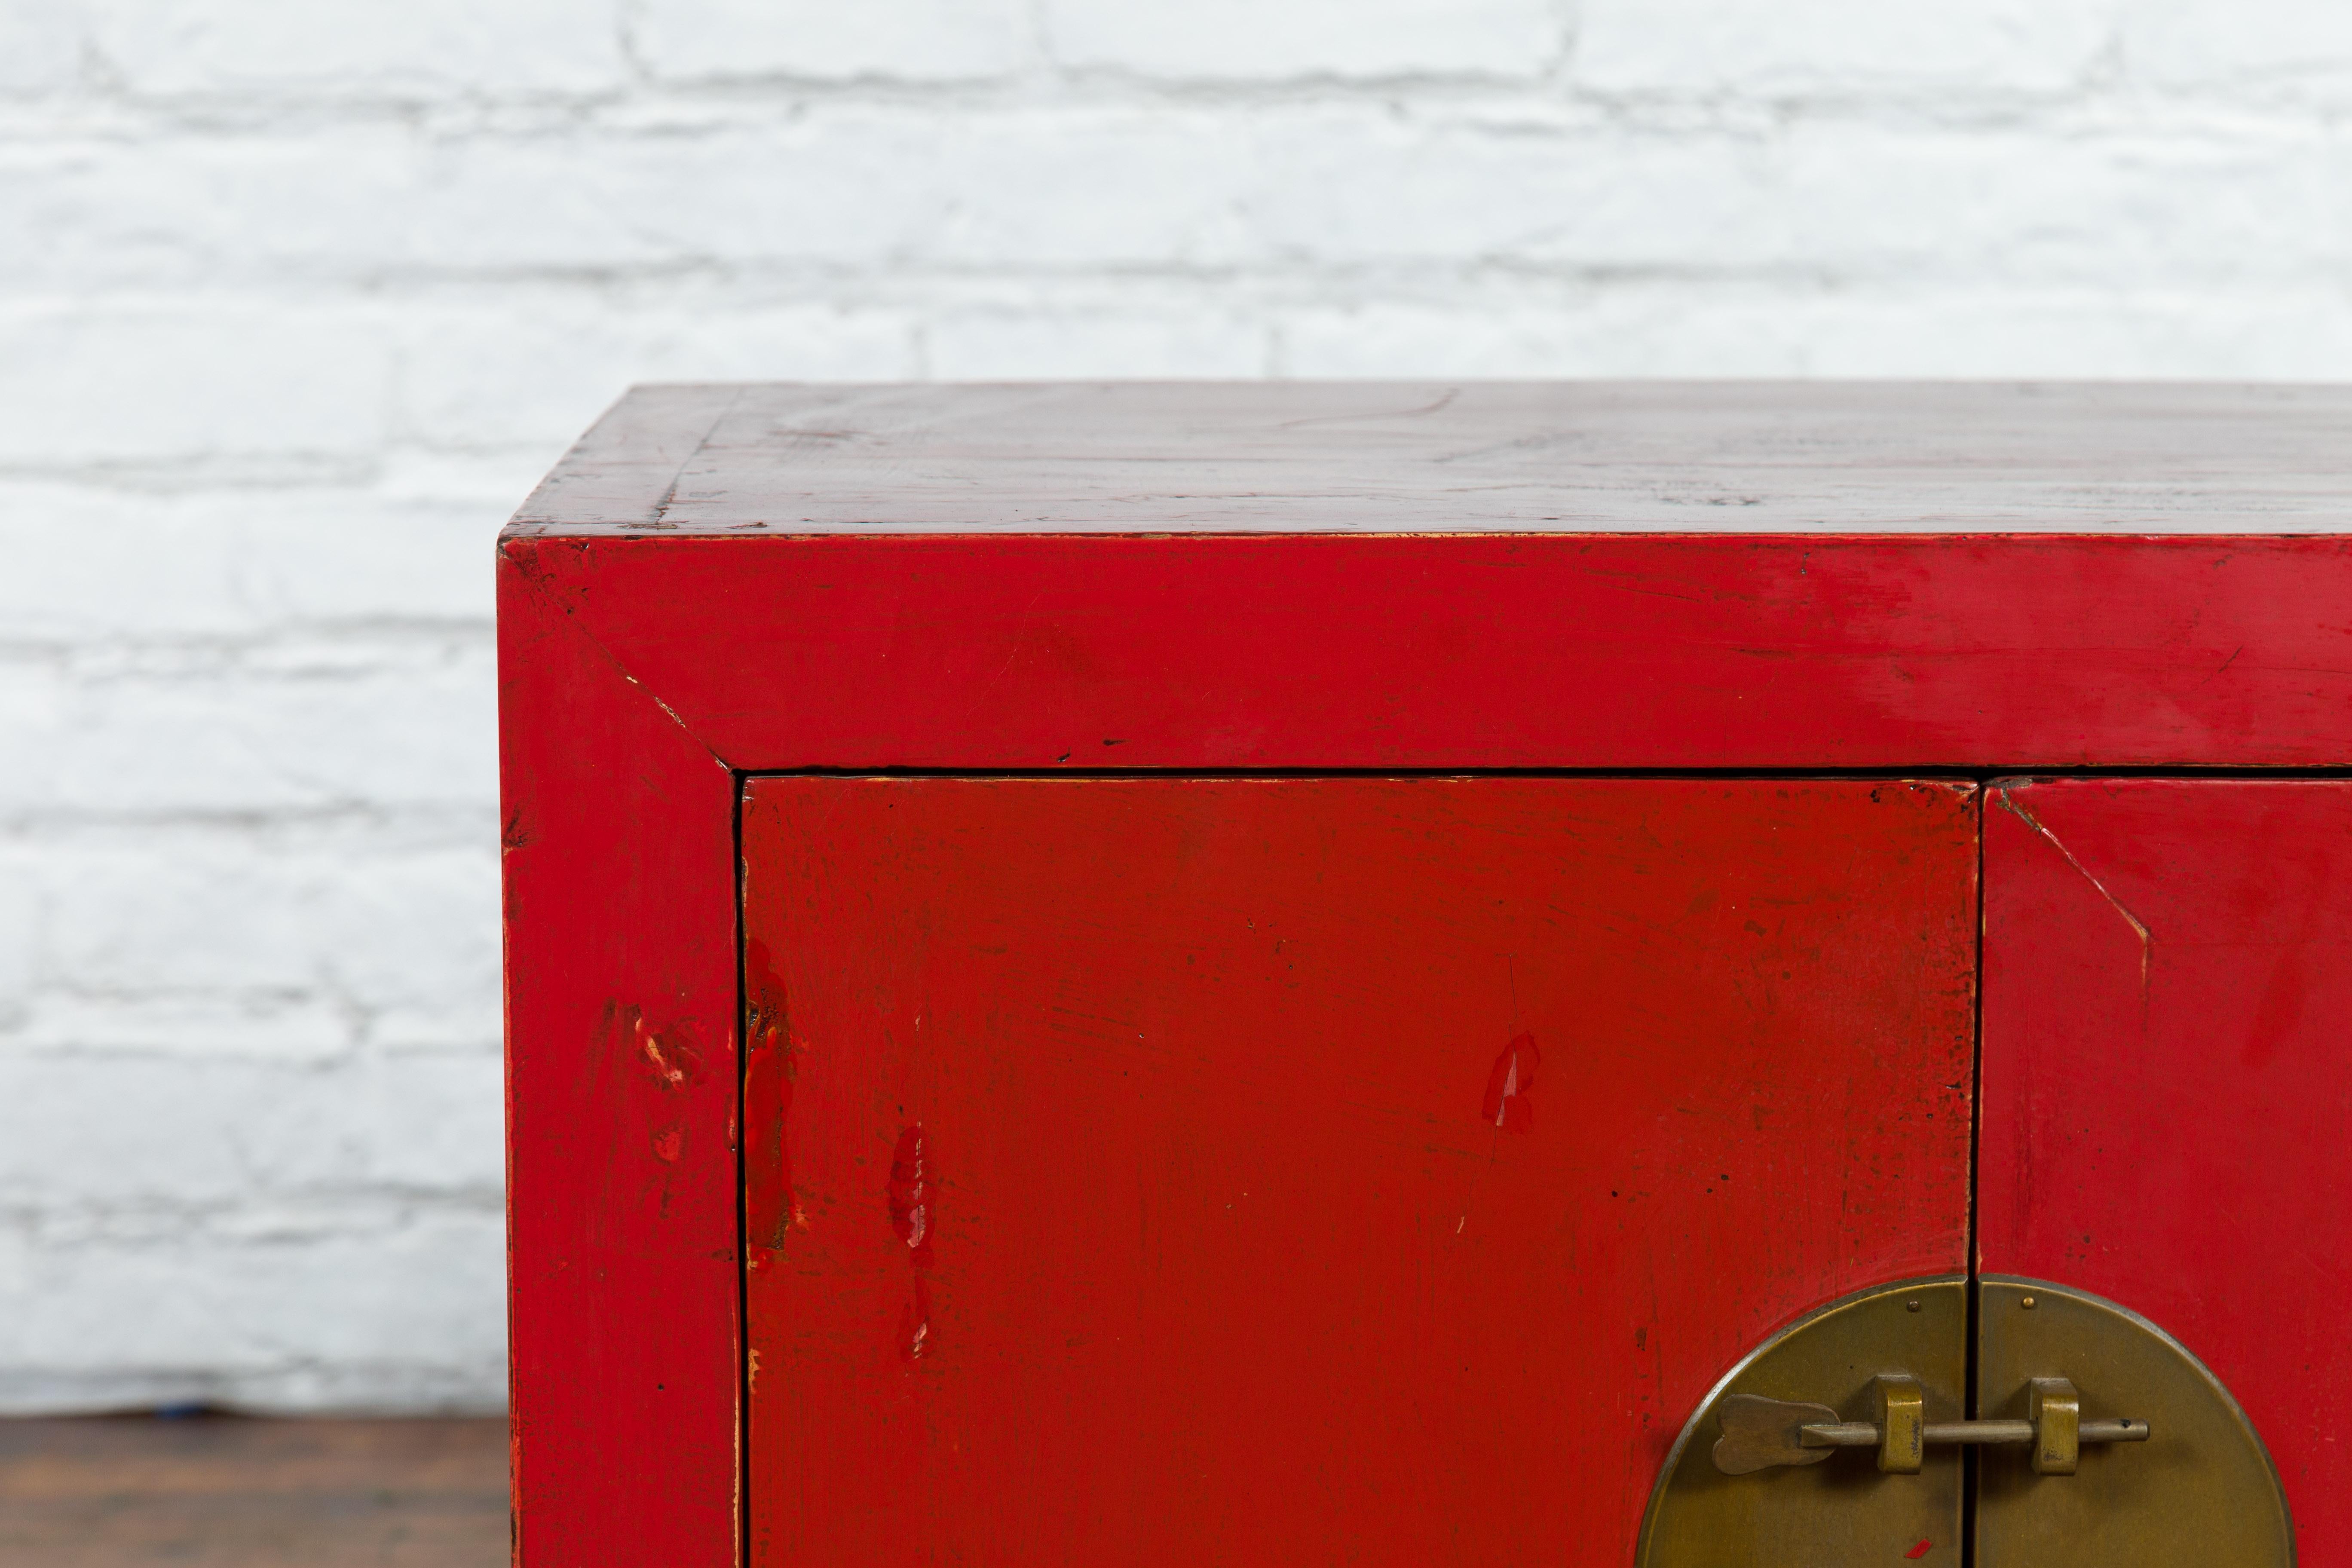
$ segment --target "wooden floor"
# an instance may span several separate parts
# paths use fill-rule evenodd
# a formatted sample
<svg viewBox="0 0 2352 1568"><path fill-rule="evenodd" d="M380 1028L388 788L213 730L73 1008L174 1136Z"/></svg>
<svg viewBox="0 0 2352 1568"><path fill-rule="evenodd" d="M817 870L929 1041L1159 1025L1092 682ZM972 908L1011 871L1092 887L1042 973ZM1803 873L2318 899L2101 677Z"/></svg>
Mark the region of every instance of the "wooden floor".
<svg viewBox="0 0 2352 1568"><path fill-rule="evenodd" d="M507 1435L502 1420L284 1421L209 1417L173 1420L150 1417L0 1421L0 1568L495 1568L508 1560Z"/></svg>

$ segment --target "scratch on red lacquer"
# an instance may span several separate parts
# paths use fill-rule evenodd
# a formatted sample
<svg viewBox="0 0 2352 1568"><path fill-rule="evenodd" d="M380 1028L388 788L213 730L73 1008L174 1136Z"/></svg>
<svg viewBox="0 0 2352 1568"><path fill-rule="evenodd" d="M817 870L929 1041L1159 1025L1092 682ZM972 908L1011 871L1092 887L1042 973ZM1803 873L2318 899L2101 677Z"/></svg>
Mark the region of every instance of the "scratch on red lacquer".
<svg viewBox="0 0 2352 1568"><path fill-rule="evenodd" d="M1482 1120L1503 1131L1523 1133L1532 1131L1532 1107L1528 1098L1541 1058L1532 1033L1522 1033L1512 1039L1495 1061L1482 1103Z"/></svg>
<svg viewBox="0 0 2352 1568"><path fill-rule="evenodd" d="M918 1360L927 1352L929 1331L930 1304L928 1274L932 1265L932 1187L924 1130L919 1122L903 1128L896 1143L887 1187L888 1215L894 1234L908 1248L914 1275L911 1302L902 1319L901 1349L906 1360Z"/></svg>

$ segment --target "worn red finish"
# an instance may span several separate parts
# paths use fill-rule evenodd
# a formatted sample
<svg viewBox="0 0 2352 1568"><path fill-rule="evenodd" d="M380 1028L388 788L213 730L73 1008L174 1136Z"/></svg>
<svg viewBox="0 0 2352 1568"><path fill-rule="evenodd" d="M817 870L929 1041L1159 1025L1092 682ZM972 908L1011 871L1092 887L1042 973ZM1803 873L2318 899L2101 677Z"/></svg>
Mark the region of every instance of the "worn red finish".
<svg viewBox="0 0 2352 1568"><path fill-rule="evenodd" d="M2051 1279L2105 1295L2163 1325L2212 1368L2246 1409L2281 1472L2296 1525L2300 1561L2330 1564L2352 1555L2352 1254L2345 1220L2352 1197L2352 783L2139 779L2046 782L1999 790L1988 810L1979 1244L1985 1270Z"/></svg>
<svg viewBox="0 0 2352 1568"><path fill-rule="evenodd" d="M1039 403L1031 444L995 454L984 517L955 480L979 457L952 394L639 394L659 416L607 421L529 507L499 548L518 1559L530 1568L722 1568L743 1549L743 1244L784 1253L828 1219L798 1195L834 1180L788 1131L834 1110L790 1073L792 952L737 942L736 812L746 775L790 772L1711 771L2338 768L2352 755L2352 540L1865 531L1873 527L2323 526L2341 513L2343 396L2270 389L1429 390L1280 389L1167 394L1191 458L1121 471L1138 431L1098 421L1072 447L1062 427L1131 398L995 388L970 405ZM2144 994L2130 925L2017 816L1992 812L1986 1182L2033 1153L2035 1183L1985 1195L1988 1265L2052 1274L2148 1310L2229 1376L2280 1455L2311 1553L2341 1553L2344 1479L2310 1436L2343 1376L2314 1374L2305 1414L2278 1413L2289 1332L2336 1332L2331 1166L2286 1191L2283 1148L2308 1156L2330 1089L2315 1067L2336 971L2291 971L2263 1011L2305 872L2328 844L2239 836L2221 804L2145 824L2171 857L2146 889L2084 785L2035 785L2033 813L2151 933ZM919 1390L959 1353L975 1239L962 1125L916 1105L877 1123L862 1266L896 1270L870 1306L895 1361L873 1375ZM2202 1212L2134 1240L2124 1173L2081 1152L2122 1145L2053 1097L2098 1089L2095 1063L2065 1079L2054 1036L2026 1050L2009 1021L2068 1009L2118 1084L2112 1104L2161 1109L2189 1167L2220 1170L2223 1114L2272 1114L2287 1139L2244 1154L2245 1186L2222 1173ZM1500 1171L1538 1169L1577 1123L1578 1035L1565 1017L1487 1023L1447 1058L1446 1092ZM1807 1305L1792 1283L1752 1307L1737 1281L1673 1352L1675 1378ZM1684 535L1443 531L1722 516L1849 531ZM1227 532L1018 532L1034 493L1101 531L1128 514ZM1679 1424L1696 1394L1660 1371L1608 1419ZM2113 800L2230 801L2239 784L2114 785ZM2292 1274L2262 1329L2240 1258ZM841 475L913 475L906 502L873 508ZM2185 1047L2208 1004L2243 1030L2204 1059ZM1355 1116L1337 1078L1296 1085L1304 1112ZM1627 1510L1650 1482L1624 1450L1602 1464ZM1417 1193L1403 1165L1334 1197ZM2036 973L2086 994L2020 1008ZM2141 1037L2119 1037L2118 987L2149 1009ZM1267 954L1232 963L1274 1005ZM2215 896L2165 902L2193 869ZM1686 430L1668 415L1709 400L1723 406ZM2116 1238L2074 1258L2066 1235ZM1635 1295L1616 1327L1646 1333ZM2162 1076L2128 1051L2162 1047ZM2246 1040L2284 1042L2255 1066Z"/></svg>
<svg viewBox="0 0 2352 1568"><path fill-rule="evenodd" d="M736 1122L737 1082L732 775L603 654L571 616L508 575L500 602L509 1114L510 1347L517 1562L576 1568L638 1568L656 1563L717 1566L735 1560L739 1366Z"/></svg>
<svg viewBox="0 0 2352 1568"><path fill-rule="evenodd" d="M1975 795L1951 784L1501 780L975 780L755 778L742 828L751 1004L781 1069L755 1079L750 1117L782 1123L789 1156L746 1171L753 1212L793 1217L755 1238L749 1289L752 1561L761 1565L1624 1561L1657 1468L1691 1405L1755 1342L1811 1306L1870 1284L1964 1268L1975 966Z"/></svg>
<svg viewBox="0 0 2352 1568"><path fill-rule="evenodd" d="M1433 536L879 536L509 539L505 555L715 753L742 770L819 768L2020 768L2085 765L2300 766L2352 759L2352 541L2336 538Z"/></svg>

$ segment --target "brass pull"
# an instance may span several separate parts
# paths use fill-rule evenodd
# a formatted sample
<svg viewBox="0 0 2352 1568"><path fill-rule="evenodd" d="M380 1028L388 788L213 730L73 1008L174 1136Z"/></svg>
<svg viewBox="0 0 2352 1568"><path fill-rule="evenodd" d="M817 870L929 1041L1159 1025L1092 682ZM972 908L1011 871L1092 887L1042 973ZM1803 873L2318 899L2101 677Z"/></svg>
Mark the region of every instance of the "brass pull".
<svg viewBox="0 0 2352 1568"><path fill-rule="evenodd" d="M2147 1441L2149 1424L2135 1419L2081 1420L2079 1397L2068 1379L2033 1378L2029 1393L2029 1420L1925 1421L1925 1389L1908 1374L1890 1373L1875 1379L1879 1417L1877 1422L1844 1422L1830 1406L1735 1394L1722 1399L1717 1416L1723 1435L1714 1447L1714 1462L1724 1474L1739 1475L1777 1466L1819 1463L1839 1447L1876 1447L1880 1470L1899 1475L1919 1472L1927 1445L2034 1445L2033 1468L2042 1475L2075 1474L2081 1445Z"/></svg>

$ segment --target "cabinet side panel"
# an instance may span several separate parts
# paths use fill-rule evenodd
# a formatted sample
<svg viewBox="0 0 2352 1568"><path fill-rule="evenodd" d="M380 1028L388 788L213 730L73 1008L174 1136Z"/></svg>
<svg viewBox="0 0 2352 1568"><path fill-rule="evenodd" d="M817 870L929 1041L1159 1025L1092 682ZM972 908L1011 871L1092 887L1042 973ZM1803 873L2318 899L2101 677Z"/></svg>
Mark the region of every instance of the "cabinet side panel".
<svg viewBox="0 0 2352 1568"><path fill-rule="evenodd" d="M1960 1270L1965 1252L1976 908L1974 794L1947 784L1531 779L1053 780L765 778L748 786L744 824L747 992L755 1025L747 1091L752 1555L761 1565L1624 1563L1666 1450L1710 1385L1779 1325L1865 1285Z"/></svg>
<svg viewBox="0 0 2352 1568"><path fill-rule="evenodd" d="M499 609L509 1110L510 1338L518 1562L530 1568L722 1568L737 1560L738 1320L733 777L533 588L531 542L516 542L501 551Z"/></svg>
<svg viewBox="0 0 2352 1568"><path fill-rule="evenodd" d="M2057 1281L2106 1297L2154 1321L2207 1363L2243 1405L2282 1472L2306 1563L2352 1558L2352 1448L2341 1436L2352 1415L2352 784L2331 782L2053 781L1997 792L1987 812L1985 995L1979 1239L1985 1270Z"/></svg>

